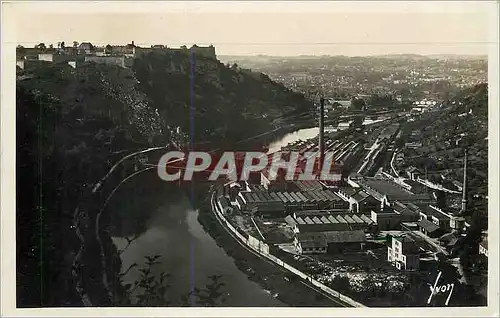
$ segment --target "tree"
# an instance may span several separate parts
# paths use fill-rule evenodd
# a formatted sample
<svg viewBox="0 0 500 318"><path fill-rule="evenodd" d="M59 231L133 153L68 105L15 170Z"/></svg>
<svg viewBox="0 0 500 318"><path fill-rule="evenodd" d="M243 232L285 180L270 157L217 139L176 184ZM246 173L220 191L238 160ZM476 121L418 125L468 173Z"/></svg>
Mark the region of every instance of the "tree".
<svg viewBox="0 0 500 318"><path fill-rule="evenodd" d="M35 46L35 48L44 50L45 48L46 50L46 45L43 43L39 43L39 44Z"/></svg>
<svg viewBox="0 0 500 318"><path fill-rule="evenodd" d="M64 49L65 47L65 43L63 40L60 44L61 49Z"/></svg>
<svg viewBox="0 0 500 318"><path fill-rule="evenodd" d="M50 44L49 47L51 49L53 49L53 44Z"/></svg>
<svg viewBox="0 0 500 318"><path fill-rule="evenodd" d="M208 278L212 281L204 287L206 288L201 289L195 288L193 294L197 299L196 304L204 306L211 306L209 307L217 306L224 302L225 298L224 294L219 290L226 284L221 281L222 275L212 275Z"/></svg>
<svg viewBox="0 0 500 318"><path fill-rule="evenodd" d="M77 41L73 41L73 48L77 48L79 44Z"/></svg>
<svg viewBox="0 0 500 318"><path fill-rule="evenodd" d="M156 276L153 271L154 267L160 264L160 255L145 256L146 261L145 266L139 269L140 277L132 284L125 284L121 281L126 291L127 300L122 300L122 303L129 303L131 299L131 304L137 306L167 306L173 304L172 299L169 299L167 292L170 287L170 279L171 275L163 272ZM181 304L184 306L191 306L190 298L195 300L195 305L202 306L217 306L223 304L225 300L224 294L219 290L226 284L222 282L222 275L212 275L208 284L203 289L197 288L181 297ZM138 266L135 262L124 272L120 274L120 280L132 269Z"/></svg>
<svg viewBox="0 0 500 318"><path fill-rule="evenodd" d="M159 259L161 255L145 256L146 262L145 267L140 269L141 276L139 278L134 284L128 284L124 286L130 299L135 289L140 289L142 292L136 296L135 304L143 306L168 306L170 302L167 298L166 292L170 286L168 279L171 276L165 273L161 273L159 277L156 277L153 272L153 266L160 264ZM133 267L129 267L128 271Z"/></svg>

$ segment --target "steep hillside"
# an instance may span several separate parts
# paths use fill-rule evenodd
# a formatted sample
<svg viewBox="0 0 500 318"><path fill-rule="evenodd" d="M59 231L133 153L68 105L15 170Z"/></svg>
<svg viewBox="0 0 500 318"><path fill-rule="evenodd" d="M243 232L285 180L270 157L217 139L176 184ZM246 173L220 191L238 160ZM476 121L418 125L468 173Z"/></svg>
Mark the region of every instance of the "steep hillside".
<svg viewBox="0 0 500 318"><path fill-rule="evenodd" d="M209 142L211 146L228 146L241 139L272 129L272 120L290 112L310 107L302 96L291 92L260 74L228 68L214 59L197 58L194 70L193 86L190 85L190 61L187 55L180 54L168 55L146 55L137 61L132 69L93 64L82 64L75 70L68 65L43 63L32 69L18 70L17 93L17 280L18 284L17 303L19 307L58 306L81 306L81 289L93 296L93 305L109 305L99 285L103 284L99 260L100 246L109 254L117 255L108 233L102 230L103 236L97 243L92 222L102 202L93 202L86 205L85 217L78 217L76 226L82 233L77 234L74 221L76 207L87 203L92 188L119 158L135 150L158 145L163 146L173 141L180 145L189 141L191 98L194 96L194 142ZM87 240L79 266L81 270L75 274L74 261L79 254L82 236ZM155 191L152 185L144 183L144 192ZM117 272L108 274L109 280L116 276ZM113 270L117 271L118 259Z"/></svg>
<svg viewBox="0 0 500 318"><path fill-rule="evenodd" d="M415 138L422 143L422 147L415 149L405 149L403 164L397 168L401 171L410 166L415 166L423 172L427 169L429 177L433 181L443 183L447 188L455 189L452 180L461 183L463 179L463 161L466 147L468 151L468 179L470 216L475 211L487 211L488 178L488 88L486 83L463 90L443 105L441 109L423 116L420 120L406 124L403 129L403 134L410 136L413 131L421 132L417 137L404 137L409 139ZM450 204L458 210L460 206L460 199L458 195Z"/></svg>
<svg viewBox="0 0 500 318"><path fill-rule="evenodd" d="M177 52L169 54L153 53L135 61L134 71L140 83L137 88L147 95L149 104L156 109L169 125L179 125L184 132L189 132L191 116L194 120L194 142L209 140L213 142L223 140L222 146L230 147L236 142L257 133L261 133L274 128L271 124L273 120L295 111L309 110L310 104L301 94L291 92L283 86L272 81L266 75L241 69L236 66L228 67L216 60L194 56L189 57L185 54Z"/></svg>

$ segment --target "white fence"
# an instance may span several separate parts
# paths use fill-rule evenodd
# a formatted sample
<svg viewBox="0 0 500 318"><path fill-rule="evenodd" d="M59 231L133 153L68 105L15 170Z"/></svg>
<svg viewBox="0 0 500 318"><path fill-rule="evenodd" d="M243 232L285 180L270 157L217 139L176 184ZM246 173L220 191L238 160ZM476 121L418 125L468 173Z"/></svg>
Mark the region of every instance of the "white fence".
<svg viewBox="0 0 500 318"><path fill-rule="evenodd" d="M290 265L280 259L269 253L269 245L248 234L248 238L244 236L228 221L220 210L218 205L216 204L214 195L212 195L212 209L218 218L227 228L233 232L240 241L263 257L268 259L305 280L306 280L329 295L339 299L348 304L354 307L367 307L362 304L330 288Z"/></svg>

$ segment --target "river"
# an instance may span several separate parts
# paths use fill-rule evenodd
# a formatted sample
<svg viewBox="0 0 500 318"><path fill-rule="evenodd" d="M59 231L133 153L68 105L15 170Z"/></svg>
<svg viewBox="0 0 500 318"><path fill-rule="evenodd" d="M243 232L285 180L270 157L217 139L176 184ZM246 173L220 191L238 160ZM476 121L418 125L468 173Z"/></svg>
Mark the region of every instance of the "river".
<svg viewBox="0 0 500 318"><path fill-rule="evenodd" d="M181 194L175 199L162 199L163 193L157 193L160 203L150 214L145 224L145 230L135 229L142 232L121 254L122 268L124 270L134 263L143 264L145 256L160 255L162 263L157 271L171 273L171 287L168 293L168 297L173 300L174 305L178 304L181 296L189 292L193 286L202 287L209 282L209 275L223 275L224 286L222 291L227 295L224 305L233 306L263 307L268 306L287 306L250 279L247 275L238 269L233 260L215 241L203 228L198 220L198 211L193 209L187 194ZM297 131L286 135L270 144L270 150L277 150L282 146L300 139L306 139L314 137L318 134L318 128L311 128ZM132 283L139 277L140 273L136 267L127 273L124 278L125 283ZM138 226L138 222L134 218L122 219L118 223L122 223L127 228L129 233L134 231L134 226ZM127 240L122 237L113 237L113 241L120 251L127 245Z"/></svg>

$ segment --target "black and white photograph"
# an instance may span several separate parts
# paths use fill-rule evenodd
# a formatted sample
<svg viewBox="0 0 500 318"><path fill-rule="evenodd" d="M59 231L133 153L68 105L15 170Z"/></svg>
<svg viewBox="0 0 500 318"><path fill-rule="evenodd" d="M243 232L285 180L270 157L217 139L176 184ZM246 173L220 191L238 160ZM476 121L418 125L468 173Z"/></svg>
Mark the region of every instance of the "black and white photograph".
<svg viewBox="0 0 500 318"><path fill-rule="evenodd" d="M149 316L226 314L238 316L358 315L427 315L498 315L498 1L247 1L102 1L2 1L1 211L2 219L2 315L83 315L85 308L108 309L111 315ZM397 314L382 309L410 311Z"/></svg>

